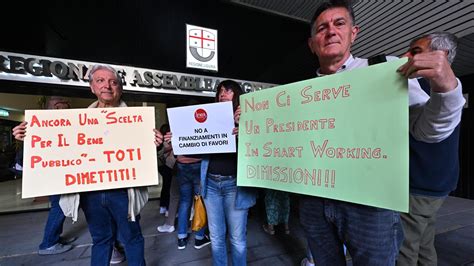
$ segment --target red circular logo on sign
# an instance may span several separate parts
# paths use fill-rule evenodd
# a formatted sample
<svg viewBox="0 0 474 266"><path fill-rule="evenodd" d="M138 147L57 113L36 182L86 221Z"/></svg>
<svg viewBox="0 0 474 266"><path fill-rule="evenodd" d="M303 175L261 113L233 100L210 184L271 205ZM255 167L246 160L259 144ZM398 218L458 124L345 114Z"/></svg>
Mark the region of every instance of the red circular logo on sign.
<svg viewBox="0 0 474 266"><path fill-rule="evenodd" d="M207 114L205 110L203 109L197 109L194 114L194 116L197 122L202 123L206 121L207 119Z"/></svg>

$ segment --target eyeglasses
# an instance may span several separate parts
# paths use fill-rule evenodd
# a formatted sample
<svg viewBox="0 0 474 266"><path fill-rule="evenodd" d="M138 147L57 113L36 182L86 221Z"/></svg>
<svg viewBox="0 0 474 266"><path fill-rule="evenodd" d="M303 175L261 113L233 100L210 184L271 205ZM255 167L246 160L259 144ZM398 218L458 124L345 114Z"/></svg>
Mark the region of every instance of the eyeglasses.
<svg viewBox="0 0 474 266"><path fill-rule="evenodd" d="M225 94L229 94L233 93L232 94L234 93L232 89L228 89L224 88L220 90L219 95Z"/></svg>

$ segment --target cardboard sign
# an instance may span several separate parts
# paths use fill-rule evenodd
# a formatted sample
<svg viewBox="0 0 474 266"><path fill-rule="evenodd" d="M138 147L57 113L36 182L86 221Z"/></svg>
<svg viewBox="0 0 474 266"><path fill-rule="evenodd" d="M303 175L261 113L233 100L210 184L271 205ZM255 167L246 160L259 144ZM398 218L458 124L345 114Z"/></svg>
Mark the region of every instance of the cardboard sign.
<svg viewBox="0 0 474 266"><path fill-rule="evenodd" d="M219 103L215 103L172 108L167 109L172 134L172 143L174 155L224 153L236 152L236 148L235 135L231 134L234 127L234 122L232 102L223 102Z"/></svg>
<svg viewBox="0 0 474 266"><path fill-rule="evenodd" d="M124 108L99 108L48 110L26 110L24 120L28 122L24 144L23 181L22 198L59 194L129 187L158 185L158 178L156 148L154 143L155 135L153 131L155 124L154 107L126 107Z"/></svg>
<svg viewBox="0 0 474 266"><path fill-rule="evenodd" d="M364 68L276 87L240 96L242 113L239 126L238 169L238 185L261 187L323 197L406 212L408 211L408 98L407 79L396 73L396 69L407 60L403 59Z"/></svg>

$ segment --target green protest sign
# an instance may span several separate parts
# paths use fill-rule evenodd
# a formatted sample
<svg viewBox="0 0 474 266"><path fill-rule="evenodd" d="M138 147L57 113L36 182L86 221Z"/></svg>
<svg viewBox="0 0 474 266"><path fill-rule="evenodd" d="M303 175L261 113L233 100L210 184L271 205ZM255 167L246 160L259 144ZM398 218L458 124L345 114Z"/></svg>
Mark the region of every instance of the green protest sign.
<svg viewBox="0 0 474 266"><path fill-rule="evenodd" d="M398 60L332 75L298 82L243 95L240 100L242 113L240 119L238 149L238 185L267 188L334 199L406 212L408 211L408 97L407 80L395 71L406 59Z"/></svg>

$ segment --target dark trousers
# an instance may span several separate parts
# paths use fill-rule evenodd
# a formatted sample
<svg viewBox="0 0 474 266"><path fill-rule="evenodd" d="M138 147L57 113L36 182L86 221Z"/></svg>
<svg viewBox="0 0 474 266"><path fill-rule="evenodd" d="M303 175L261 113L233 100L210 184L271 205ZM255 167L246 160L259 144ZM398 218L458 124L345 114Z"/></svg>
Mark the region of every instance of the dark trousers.
<svg viewBox="0 0 474 266"><path fill-rule="evenodd" d="M163 165L159 167L159 172L161 175L163 179L163 183L161 192L160 197L160 207L164 207L169 208L170 197L170 193L171 181L173 173L173 170L165 165Z"/></svg>
<svg viewBox="0 0 474 266"><path fill-rule="evenodd" d="M417 195L410 195L409 208L409 213L402 213L401 216L403 228L405 235L405 239L401 248L399 256L396 264L402 266L409 265L437 265L437 255L434 244L435 236L435 232L436 216L437 212L442 205L446 198L447 197L433 197Z"/></svg>
<svg viewBox="0 0 474 266"><path fill-rule="evenodd" d="M111 258L113 246L118 236L118 238L125 249L128 265L139 266L145 265L144 254L144 240L139 223L140 215L136 216L136 222L128 221L128 196L127 189L116 189L114 190L109 190L81 193L81 205L87 221L93 242L91 257L91 265L98 266L108 266Z"/></svg>
<svg viewBox="0 0 474 266"><path fill-rule="evenodd" d="M63 230L63 224L65 217L59 205L60 195L50 195L49 198L51 205L50 212L49 210L48 218L44 230L44 234L42 242L39 247L39 249L46 249L53 246L58 243L61 234Z"/></svg>
<svg viewBox="0 0 474 266"><path fill-rule="evenodd" d="M300 220L308 240L309 246L315 262L319 265L346 265L343 244L345 244L352 258L353 265L394 265L403 239L403 235L399 213L394 211L334 200L305 196L300 199Z"/></svg>

